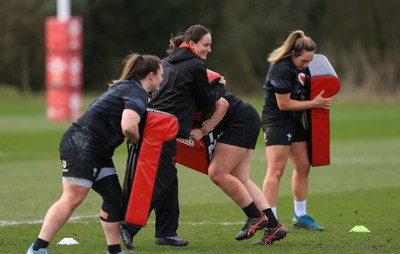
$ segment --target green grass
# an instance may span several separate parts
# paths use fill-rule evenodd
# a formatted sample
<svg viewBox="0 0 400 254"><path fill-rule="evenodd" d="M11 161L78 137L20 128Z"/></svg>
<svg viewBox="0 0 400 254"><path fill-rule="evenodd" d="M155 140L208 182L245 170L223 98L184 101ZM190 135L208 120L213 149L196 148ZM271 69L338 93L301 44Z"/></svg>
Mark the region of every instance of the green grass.
<svg viewBox="0 0 400 254"><path fill-rule="evenodd" d="M251 246L251 241L261 238L261 231L252 239L239 242L234 240L234 236L240 229L245 218L241 210L218 188L204 175L179 166L181 213L179 235L191 242L187 248L158 247L154 243L154 215L150 217L148 224L135 238L136 253L400 253L400 217L399 213L400 195L400 102L347 102L335 101L331 111L331 165L313 168L310 181L310 194L308 198L308 211L326 230L320 233L294 229L290 224L293 208L290 186L291 166L287 168L281 183L278 212L280 221L290 229L287 238L268 247ZM0 253L25 253L27 248L36 238L41 225L38 221L42 220L48 208L61 194L61 169L58 158L58 146L61 135L70 123L55 123L47 121L45 114L45 96L27 96L0 90L0 232ZM89 197L74 213L75 219L66 224L55 237L49 248L51 253L105 253L106 245L97 216L101 202L96 193L90 193ZM266 166L263 142L260 136L252 164L251 177L260 187L265 174ZM126 147L122 146L115 152L115 162L120 176L123 176L126 158ZM73 237L81 244L72 246L62 246L55 244L65 237ZM348 233L355 225L365 225L372 233ZM262 98L252 99L245 98L260 110L262 105ZM85 99L85 106L92 100L92 96Z"/></svg>

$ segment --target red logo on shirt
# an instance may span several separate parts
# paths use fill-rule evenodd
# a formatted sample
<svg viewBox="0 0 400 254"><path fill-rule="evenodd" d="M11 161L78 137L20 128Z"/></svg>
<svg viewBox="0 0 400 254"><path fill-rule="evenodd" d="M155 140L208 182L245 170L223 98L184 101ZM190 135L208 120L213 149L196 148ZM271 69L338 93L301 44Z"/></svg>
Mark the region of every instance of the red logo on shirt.
<svg viewBox="0 0 400 254"><path fill-rule="evenodd" d="M300 83L304 86L306 80L306 76L305 73L299 73L298 75L298 79Z"/></svg>

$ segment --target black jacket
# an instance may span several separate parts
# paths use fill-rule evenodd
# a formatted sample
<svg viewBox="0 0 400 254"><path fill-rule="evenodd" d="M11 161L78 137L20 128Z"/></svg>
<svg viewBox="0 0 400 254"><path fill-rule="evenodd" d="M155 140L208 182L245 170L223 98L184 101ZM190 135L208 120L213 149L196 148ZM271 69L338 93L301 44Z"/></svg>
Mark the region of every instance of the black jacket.
<svg viewBox="0 0 400 254"><path fill-rule="evenodd" d="M163 59L162 63L164 71L163 81L159 90L153 94L148 107L170 113L176 116L179 122L179 131L178 136L188 138L193 122L195 113L198 109L204 112L210 111L216 101L221 97L224 92L224 86L219 84L212 88L209 84L206 71L206 67L203 61L192 53L190 49L185 47L175 49L170 55Z"/></svg>

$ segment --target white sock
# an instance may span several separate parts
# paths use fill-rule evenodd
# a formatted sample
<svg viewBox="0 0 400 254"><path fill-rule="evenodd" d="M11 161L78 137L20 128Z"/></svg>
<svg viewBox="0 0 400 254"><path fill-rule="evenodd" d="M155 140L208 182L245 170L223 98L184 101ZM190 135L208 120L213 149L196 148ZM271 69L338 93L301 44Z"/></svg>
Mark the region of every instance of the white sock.
<svg viewBox="0 0 400 254"><path fill-rule="evenodd" d="M298 217L301 217L307 214L306 209L306 200L302 201L296 201L295 199L294 203L294 207L295 213Z"/></svg>
<svg viewBox="0 0 400 254"><path fill-rule="evenodd" d="M277 212L277 208L275 207L271 207L271 209L277 220L278 220Z"/></svg>

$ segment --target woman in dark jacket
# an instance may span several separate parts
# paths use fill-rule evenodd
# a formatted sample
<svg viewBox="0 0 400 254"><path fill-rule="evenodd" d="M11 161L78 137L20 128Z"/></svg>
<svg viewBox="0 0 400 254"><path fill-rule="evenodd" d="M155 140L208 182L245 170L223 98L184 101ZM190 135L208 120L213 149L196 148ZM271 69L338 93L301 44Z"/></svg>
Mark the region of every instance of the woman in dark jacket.
<svg viewBox="0 0 400 254"><path fill-rule="evenodd" d="M224 92L225 79L221 78L218 83L213 88L209 86L207 75L206 66L204 62L211 51L211 47L212 39L210 30L202 25L192 25L181 35L171 38L170 42L169 55L162 60L164 71L163 81L161 85L160 90L152 94L152 98L148 107L172 114L177 117L179 124L179 128L178 137L189 138L190 132L197 109L201 109L205 114L212 109L217 100L219 100ZM177 170L175 166L176 146L175 138L173 141L165 143L161 152L154 190L150 207L150 211L154 209L156 214L156 226L155 241L156 245L186 246L189 242L178 237L177 232L179 216L178 185ZM126 247L132 249L132 240L134 236L140 228L125 227L122 225L121 234Z"/></svg>

